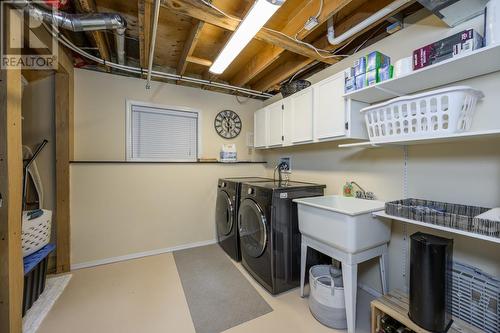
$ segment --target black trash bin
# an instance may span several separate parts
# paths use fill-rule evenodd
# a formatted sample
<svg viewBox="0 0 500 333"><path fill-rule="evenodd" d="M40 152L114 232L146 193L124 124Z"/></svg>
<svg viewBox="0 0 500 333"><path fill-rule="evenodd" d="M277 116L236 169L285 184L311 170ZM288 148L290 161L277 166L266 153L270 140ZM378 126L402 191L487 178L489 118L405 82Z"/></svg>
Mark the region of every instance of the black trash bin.
<svg viewBox="0 0 500 333"><path fill-rule="evenodd" d="M409 316L409 318L416 324L426 330L434 332L446 332L452 324L451 311L452 270L453 256L453 240L419 232L411 235L410 264Z"/></svg>

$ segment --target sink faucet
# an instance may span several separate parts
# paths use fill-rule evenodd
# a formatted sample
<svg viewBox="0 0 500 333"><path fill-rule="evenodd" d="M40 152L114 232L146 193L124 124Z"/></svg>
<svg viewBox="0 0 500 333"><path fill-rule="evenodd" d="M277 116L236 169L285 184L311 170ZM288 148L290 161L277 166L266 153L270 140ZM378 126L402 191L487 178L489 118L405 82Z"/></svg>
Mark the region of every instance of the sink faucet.
<svg viewBox="0 0 500 333"><path fill-rule="evenodd" d="M358 191L356 191L356 198L362 199L373 200L375 199L375 196L373 192L368 192L363 189L359 184L354 181L352 181L350 182L351 186L354 185L360 190Z"/></svg>

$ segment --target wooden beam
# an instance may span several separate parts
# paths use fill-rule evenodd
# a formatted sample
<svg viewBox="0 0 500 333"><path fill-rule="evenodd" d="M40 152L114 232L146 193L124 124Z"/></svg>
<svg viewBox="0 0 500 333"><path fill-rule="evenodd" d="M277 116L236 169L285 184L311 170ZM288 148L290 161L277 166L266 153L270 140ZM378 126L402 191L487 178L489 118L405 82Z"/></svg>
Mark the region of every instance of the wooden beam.
<svg viewBox="0 0 500 333"><path fill-rule="evenodd" d="M305 59L297 56L293 61L288 62L286 66L282 66L268 73L252 86L253 89L265 91L286 79L301 69L305 66L309 65L312 61L311 59ZM340 35L367 18L377 11L391 3L394 0L379 0L377 1L367 1L354 10L352 14L344 18L335 25L336 34ZM314 47L325 49L328 49L332 51L344 45L349 41L347 41L339 45L334 46L330 45L325 35L313 42ZM388 17L394 15L394 13L390 13L385 17L366 28L355 35L354 38L361 35L374 28ZM397 11L398 12L414 3L412 1L405 6ZM340 58L333 58L334 63L335 63L341 60Z"/></svg>
<svg viewBox="0 0 500 333"><path fill-rule="evenodd" d="M22 170L23 166L22 157L22 139L21 108L22 96L21 69L1 69L0 74L0 193L1 197L0 212L0 333L22 333L23 268L23 260L21 243L22 217ZM8 18L2 19L5 30L5 36L9 36L9 25ZM5 43L6 38L2 38Z"/></svg>
<svg viewBox="0 0 500 333"><path fill-rule="evenodd" d="M293 75L299 70L313 62L313 60L296 55L293 55L291 59L287 60L286 66L280 66L269 72L261 79L259 79L251 88L261 91L265 91L279 83L287 79Z"/></svg>
<svg viewBox="0 0 500 333"><path fill-rule="evenodd" d="M211 8L208 7L201 2L194 0L162 0L162 6L169 9L194 18L230 31L234 31L238 27L240 20L235 18L229 18ZM328 63L333 63L332 59L325 59L321 57L312 49L276 32L265 29L261 29L256 35L255 38L273 45L300 55Z"/></svg>
<svg viewBox="0 0 500 333"><path fill-rule="evenodd" d="M139 35L140 57L140 65L143 69L148 67L149 52L151 37L153 7L151 2L143 0L138 0L138 13Z"/></svg>
<svg viewBox="0 0 500 333"><path fill-rule="evenodd" d="M70 167L69 163L73 156L73 74L58 72L55 77L55 99L56 103L55 107L56 147L56 234L57 249L56 256L56 272L59 273L70 271Z"/></svg>
<svg viewBox="0 0 500 333"><path fill-rule="evenodd" d="M187 66L187 62L194 62L187 59L191 57L196 47L204 22L196 19L192 27L189 35L184 44L184 47L179 59L177 67L177 75L183 75L185 71Z"/></svg>
<svg viewBox="0 0 500 333"><path fill-rule="evenodd" d="M198 64L203 66L210 67L211 66L213 62L211 60L203 59L198 57L192 56L188 56L186 60L188 62Z"/></svg>
<svg viewBox="0 0 500 333"><path fill-rule="evenodd" d="M23 69L22 71L22 75L29 83L40 80L48 77L54 75L54 71L46 70L35 70Z"/></svg>
<svg viewBox="0 0 500 333"><path fill-rule="evenodd" d="M284 49L270 45L265 47L231 79L230 82L235 85L240 86L244 85L266 69L283 53ZM310 0L302 9L295 13L293 17L289 18L288 22L281 30L281 32L291 36L298 34L297 38L302 40L316 29L308 30L303 29L304 24L310 17L314 17L318 11L318 0ZM353 0L325 0L322 11L318 19L319 24L316 28L325 22L329 18L336 14Z"/></svg>
<svg viewBox="0 0 500 333"><path fill-rule="evenodd" d="M110 52L108 44L107 39L103 31L90 31L90 35L96 47L97 47L101 57L107 61L111 60ZM78 0L77 2L82 12L87 13L93 13L97 12L97 8L95 0Z"/></svg>
<svg viewBox="0 0 500 333"><path fill-rule="evenodd" d="M58 44L57 56L58 60L58 71L62 70L66 72L73 72L73 59L71 53L64 47L60 44ZM30 28L31 32L39 39L39 41L46 45L48 49L52 52L52 40L53 36L46 30L44 26L38 26L40 27Z"/></svg>

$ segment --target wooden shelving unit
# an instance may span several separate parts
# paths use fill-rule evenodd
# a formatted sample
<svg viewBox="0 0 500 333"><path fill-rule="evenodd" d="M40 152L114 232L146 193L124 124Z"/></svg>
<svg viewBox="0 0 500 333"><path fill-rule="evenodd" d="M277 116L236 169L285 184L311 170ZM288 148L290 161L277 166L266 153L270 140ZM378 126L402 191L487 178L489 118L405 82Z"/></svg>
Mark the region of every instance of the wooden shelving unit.
<svg viewBox="0 0 500 333"><path fill-rule="evenodd" d="M391 317L415 332L420 333L430 333L430 332L413 323L408 316L409 303L408 296L399 290L395 290L384 296L371 302L371 333L377 333L377 326L378 328L380 319L385 313ZM483 331L470 325L467 323L457 318L453 318L454 322L448 332L451 333L481 333Z"/></svg>
<svg viewBox="0 0 500 333"><path fill-rule="evenodd" d="M403 76L386 81L345 94L345 98L367 103L371 104L428 89L479 76L495 72L500 70L500 45L492 45L494 46L485 47L468 54L449 59L413 72Z"/></svg>
<svg viewBox="0 0 500 333"><path fill-rule="evenodd" d="M379 217L385 218L421 226L425 227L444 231L465 236L495 243L500 244L500 238L484 235L458 229L443 226L429 223L422 222L386 214L383 210L378 212L374 212L373 215Z"/></svg>
<svg viewBox="0 0 500 333"><path fill-rule="evenodd" d="M360 147L363 148L375 148L392 146L399 147L397 146L412 145L423 144L440 143L467 140L500 137L500 128L495 130L489 130L466 132L437 137L427 138L408 138L390 139L378 142L367 141L340 145L337 147L344 148Z"/></svg>

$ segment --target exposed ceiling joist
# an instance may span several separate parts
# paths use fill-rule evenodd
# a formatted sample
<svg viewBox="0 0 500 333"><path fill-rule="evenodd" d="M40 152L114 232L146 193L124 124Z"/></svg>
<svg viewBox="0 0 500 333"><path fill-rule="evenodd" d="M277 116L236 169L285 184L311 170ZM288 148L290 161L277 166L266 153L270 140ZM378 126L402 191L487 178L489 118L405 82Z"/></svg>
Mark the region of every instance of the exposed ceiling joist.
<svg viewBox="0 0 500 333"><path fill-rule="evenodd" d="M211 60L203 59L198 57L192 56L187 56L186 61L186 62L193 63L204 66L209 67L211 66L213 62Z"/></svg>
<svg viewBox="0 0 500 333"><path fill-rule="evenodd" d="M107 39L103 31L90 31L89 35L90 35L93 41L99 52L101 58L107 61L111 61L111 56ZM93 13L97 12L97 8L95 0L77 0L77 4L82 12L87 13Z"/></svg>
<svg viewBox="0 0 500 333"><path fill-rule="evenodd" d="M196 47L204 22L196 19L192 27L189 35L186 41L177 66L177 75L183 75L186 69L189 57L191 57ZM193 60L189 62L194 62Z"/></svg>
<svg viewBox="0 0 500 333"><path fill-rule="evenodd" d="M265 91L275 86L303 68L313 62L313 60L295 56L292 61L288 61L286 66L282 66L269 72L251 87L254 89ZM374 13L391 3L394 0L380 0L376 1L369 1L365 2L360 6L354 10L352 14L344 18L339 22L335 24L336 34L340 35L359 23L366 19ZM315 47L324 49L335 50L349 42L334 46L330 45L325 34L325 35L317 39L313 44ZM395 13L391 13L384 18L361 31L352 38L354 38L363 34L377 26L385 19L393 15ZM405 7L399 9L398 12L410 6L413 2L409 2ZM341 58L335 58L335 62L341 61Z"/></svg>
<svg viewBox="0 0 500 333"><path fill-rule="evenodd" d="M152 3L150 1L142 0L138 0L138 13L139 35L139 47L140 65L143 69L148 67L149 54L151 35L151 21L153 9Z"/></svg>
<svg viewBox="0 0 500 333"><path fill-rule="evenodd" d="M225 16L213 9L196 0L162 0L162 6L170 10L173 10L183 14L230 31L234 31L239 24L239 20L235 18L230 18ZM284 36L279 33L264 29L263 29L254 37L257 39L287 50L300 55L328 63L333 63L332 59L325 59L319 56L315 51L308 47L300 44Z"/></svg>
<svg viewBox="0 0 500 333"><path fill-rule="evenodd" d="M271 65L282 53L285 49L274 47L272 44L262 49L261 52L242 68L235 77L230 80L232 84L243 86ZM313 29L309 30L303 29L305 22L311 17L315 17L318 12L318 0L311 0L299 11L292 17L288 19L288 23L280 31L290 36L294 36L298 33L297 38L302 40L315 30ZM353 0L325 0L323 6L323 10L317 19L319 24L314 28L318 27L331 17L348 5Z"/></svg>

